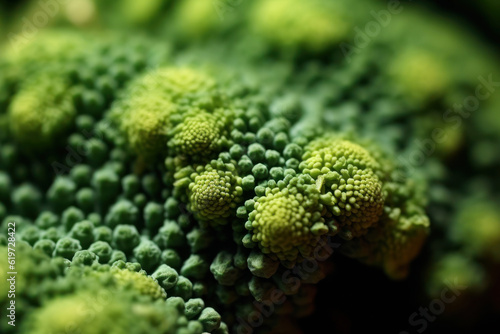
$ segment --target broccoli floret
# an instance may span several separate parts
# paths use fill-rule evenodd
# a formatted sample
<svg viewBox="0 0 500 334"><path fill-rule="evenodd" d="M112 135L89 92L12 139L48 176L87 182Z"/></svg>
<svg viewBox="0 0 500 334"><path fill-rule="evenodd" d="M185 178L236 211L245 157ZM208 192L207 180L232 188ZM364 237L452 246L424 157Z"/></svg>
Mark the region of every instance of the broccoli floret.
<svg viewBox="0 0 500 334"><path fill-rule="evenodd" d="M140 236L138 232L136 227L131 225L122 225L120 224L115 227L113 231L113 245L118 249L126 253L126 254L131 253L134 248L140 243Z"/></svg>
<svg viewBox="0 0 500 334"><path fill-rule="evenodd" d="M128 101L128 116L126 111L122 112L126 115L120 116L123 120L122 125L123 130L126 134L131 147L138 153L141 154L153 156L166 150L167 133L168 125L168 120L171 114L175 112L175 105L169 100L153 94L151 98L140 97L134 100Z"/></svg>
<svg viewBox="0 0 500 334"><path fill-rule="evenodd" d="M210 266L210 270L219 284L224 285L230 286L235 284L236 280L241 276L241 271L232 264L234 260L232 254L228 252L224 251L217 254Z"/></svg>
<svg viewBox="0 0 500 334"><path fill-rule="evenodd" d="M127 269L118 269L119 266L116 265L121 262L115 262L112 269L110 271L112 275L113 279L119 287L125 291L131 289L143 295L149 296L154 299L166 299L166 294L154 277L148 276L143 272L137 272L131 271Z"/></svg>
<svg viewBox="0 0 500 334"><path fill-rule="evenodd" d="M329 230L322 215L323 207L319 202L319 195L314 180L310 177L304 175L296 177L285 178L286 182L280 181L276 187L269 187L264 190L264 194L255 201L254 210L249 213L249 221L244 225L251 233L248 241L258 244L261 250L266 254L276 255L280 260L295 261L298 256L307 257L311 255L321 236L327 234Z"/></svg>
<svg viewBox="0 0 500 334"><path fill-rule="evenodd" d="M428 277L425 288L428 295L433 298L440 297L444 289L452 286L461 294L462 292L471 294L481 292L485 287L487 278L484 269L465 254L457 253L448 253L436 260L428 273Z"/></svg>
<svg viewBox="0 0 500 334"><path fill-rule="evenodd" d="M284 49L298 50L303 49L314 53L321 52L345 39L349 35L353 22L345 3L341 1L337 2L311 1L306 2L294 0L260 0L255 2L250 17L251 24L256 32L272 43L276 43Z"/></svg>
<svg viewBox="0 0 500 334"><path fill-rule="evenodd" d="M36 241L37 242L33 245L33 249L41 251L49 256L51 256L52 255L56 245L55 242L49 239L43 239Z"/></svg>
<svg viewBox="0 0 500 334"><path fill-rule="evenodd" d="M450 83L449 72L445 62L434 55L431 55L419 48L415 48L399 53L390 66L388 73L394 81L396 88L402 91L401 94L419 104L423 104L434 99L445 92Z"/></svg>
<svg viewBox="0 0 500 334"><path fill-rule="evenodd" d="M104 241L97 241L93 243L88 247L89 251L93 253L98 257L98 261L103 264L107 263L110 261L113 249L111 247L108 242Z"/></svg>
<svg viewBox="0 0 500 334"><path fill-rule="evenodd" d="M47 197L53 209L57 211L61 211L73 204L76 190L76 185L71 178L64 177L57 177L54 181L51 186L47 192Z"/></svg>
<svg viewBox="0 0 500 334"><path fill-rule="evenodd" d="M40 209L41 205L42 194L40 192L37 188L30 184L23 184L13 190L12 195L12 202L16 211L26 217L31 217L36 216Z"/></svg>
<svg viewBox="0 0 500 334"><path fill-rule="evenodd" d="M378 225L371 229L362 237L345 244L342 249L347 255L359 259L365 263L382 267L389 276L395 279L403 278L407 276L410 262L418 255L429 233L430 221L423 208L425 202L422 198L422 187L409 180L403 183L395 182L387 182L384 186L384 191L388 194L385 201L384 213Z"/></svg>
<svg viewBox="0 0 500 334"><path fill-rule="evenodd" d="M161 68L147 74L131 83L122 100L117 103L111 113L111 117L118 123L125 134L131 147L139 154L150 158L165 152L169 129L173 129L175 119L182 110L189 109L196 107L210 111L220 104L221 98L216 89L214 80L203 73L188 69Z"/></svg>
<svg viewBox="0 0 500 334"><path fill-rule="evenodd" d="M336 217L341 228L350 236L357 237L366 233L367 229L377 223L383 211L384 197L382 190L382 182L378 176L379 164L370 154L367 150L356 144L345 140L320 139L309 144L303 157L303 162L299 165L302 172L311 176L316 180L316 186L321 192L321 203Z"/></svg>
<svg viewBox="0 0 500 334"><path fill-rule="evenodd" d="M8 109L11 132L16 139L25 149L41 149L46 148L53 144L62 134L70 128L74 119L76 113L71 96L69 85L67 81L63 76L51 73L47 73L34 78L24 84L14 98Z"/></svg>
<svg viewBox="0 0 500 334"><path fill-rule="evenodd" d="M233 114L232 110L218 110L211 114L202 110L192 111L192 115L185 116L184 120L174 128L171 135L173 138L167 143L172 154L186 157L190 159L195 159L210 156L221 151L224 147L229 146L229 142L227 138L229 134L229 126L232 122Z"/></svg>
<svg viewBox="0 0 500 334"><path fill-rule="evenodd" d="M86 220L79 222L74 225L69 232L69 236L79 241L81 245L84 249L88 248L94 240L94 225L91 221Z"/></svg>
<svg viewBox="0 0 500 334"><path fill-rule="evenodd" d="M224 4L208 3L202 0L188 0L185 1L177 7L175 18L175 26L181 35L191 38L197 39L198 38L205 37L219 26L221 25L217 18L217 14L218 6L224 6Z"/></svg>
<svg viewBox="0 0 500 334"><path fill-rule="evenodd" d="M105 222L107 226L113 228L120 224L134 225L138 222L139 216L139 211L135 205L131 202L127 200L118 200L109 210L105 218Z"/></svg>
<svg viewBox="0 0 500 334"><path fill-rule="evenodd" d="M189 197L189 204L188 209L194 213L199 219L207 221L214 224L223 224L227 223L227 219L241 200L241 196L243 192L241 185L241 178L236 175L236 168L234 162L226 163L220 160L213 160L210 164L197 168L196 172L189 176L191 181L188 185L187 194ZM177 184L182 184L182 178Z"/></svg>
<svg viewBox="0 0 500 334"><path fill-rule="evenodd" d="M208 307L203 310L200 315L199 320L202 324L205 331L210 332L220 327L221 321L221 316L212 308Z"/></svg>
<svg viewBox="0 0 500 334"><path fill-rule="evenodd" d="M38 310L29 316L24 327L26 333L50 333L67 331L68 328L77 328L82 333L96 333L109 330L111 327L115 333L139 333L145 330L152 333L168 333L175 332L177 312L167 306L142 302L135 302L126 294L115 294L103 289L99 290L80 292L73 295L60 297L49 301ZM96 311L96 303L99 303L99 311Z"/></svg>
<svg viewBox="0 0 500 334"><path fill-rule="evenodd" d="M76 252L81 251L82 247L79 241L75 239L69 237L66 237L59 239L56 244L53 254L53 256L60 256L67 259L72 259Z"/></svg>
<svg viewBox="0 0 500 334"><path fill-rule="evenodd" d="M449 228L450 239L462 245L465 251L474 256L494 259L496 262L500 257L499 239L500 237L500 213L496 203L487 198L478 197L464 201L454 220L454 224Z"/></svg>
<svg viewBox="0 0 500 334"><path fill-rule="evenodd" d="M156 268L160 264L161 252L160 248L153 242L148 240L143 240L138 246L134 248L133 253L134 257L141 265L143 269L149 272Z"/></svg>

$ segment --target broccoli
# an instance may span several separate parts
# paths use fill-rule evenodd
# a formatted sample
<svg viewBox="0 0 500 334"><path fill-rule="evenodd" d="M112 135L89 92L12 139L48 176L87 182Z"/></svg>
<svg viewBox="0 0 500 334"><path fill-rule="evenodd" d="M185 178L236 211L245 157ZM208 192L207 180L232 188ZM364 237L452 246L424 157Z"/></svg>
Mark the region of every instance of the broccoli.
<svg viewBox="0 0 500 334"><path fill-rule="evenodd" d="M72 21L69 13L59 13L54 27L23 47L22 56L15 56L15 43L0 58L0 228L5 233L10 222L16 222L19 265L19 319L22 333L47 333L63 331L134 333L218 334L248 331L248 325L264 333L298 332L290 319L311 315L319 282L330 276L332 265L342 264L342 255L380 269L391 279L405 279L435 225L452 244L434 246L442 253L431 260L442 265L429 271L428 295L437 294L445 277L459 273L464 282L481 288L489 278L476 259L488 264L498 261L498 213L488 194L465 204L457 214L451 208L458 206L443 188L458 189L444 173L460 152L477 155L474 163L456 172L461 178L479 166L492 175L497 165L486 157L498 139L494 124L489 124L488 139L471 149L464 145L493 114L485 114L468 129L443 126L449 136L427 163L405 165L404 159L435 126L435 109L446 106L455 96L474 85L465 76L480 67L460 41L460 36L433 20L426 26L415 13L374 39L364 51L343 59L337 54L367 17L353 12L349 1L260 0L240 4L242 9L231 12L200 0L173 2L149 1L139 4L126 0L110 4L89 0L88 5L123 14L123 18L97 14L89 22L119 25L119 19L160 37L144 38L111 32L100 35L68 29ZM436 39L420 40L407 30L413 24L447 39L445 46ZM273 311L257 325L246 322L271 302ZM358 0L355 5L369 10L378 6L366 0ZM455 224L447 228L442 216L455 217ZM452 60L458 58L464 74L453 69ZM464 268L473 268L477 276L463 274ZM166 11L168 20L154 20ZM2 292L1 307L8 302ZM0 290L7 290L3 278Z"/></svg>
<svg viewBox="0 0 500 334"><path fill-rule="evenodd" d="M322 215L323 207L320 203L320 195L312 178L305 176L293 176L291 172L283 181L279 181L275 187L267 187L264 194L256 200L253 205L254 209L248 214L249 220L245 225L252 235L247 242L257 243L264 254L275 254L280 260L295 261L299 254L304 257L310 257L321 236L326 234L330 231Z"/></svg>
<svg viewBox="0 0 500 334"><path fill-rule="evenodd" d="M293 307L282 307L281 313L302 316L310 313L311 309L302 307L313 295L296 288L280 286L279 277L283 271L312 258L318 247L339 233L347 239L368 235L382 220L384 201L399 188L383 187L387 177L376 158L378 153L346 140L320 139L309 133L292 133L291 128L303 121L296 102L285 99L270 105L259 99L259 92L246 87L246 83L235 77L226 79L193 67L161 67L130 78L122 72L122 80L131 81L117 92L105 93L109 86L96 86L88 91L82 91L86 79L81 72L68 71L61 74L75 94L71 100L55 98L56 109L70 103L73 115L63 119L70 124L57 134L74 146L84 148L84 153L66 175L59 175L39 188L29 176L22 185L5 174L2 193L14 188L12 202L7 202L6 213L19 215L37 222L20 230L19 237L49 257L66 259L70 268L63 273L61 280L67 280L72 290L42 301L43 307L26 318L27 333L35 328L49 329L49 314L76 304L84 304L89 294L72 285L77 275L83 280L103 282L120 291L119 295L131 292L165 302L181 313L194 297L206 308L191 312L189 321L162 306L147 305L134 298L120 304L115 297L109 299L109 306L97 322L85 323L85 319L68 317L52 325L56 329L70 321L81 324L81 329L89 332L99 330L111 315L142 310L152 322L164 312L172 312L168 317L181 317L169 325L173 332L183 333L176 325L193 332L226 330L220 319L227 317L228 326L237 329L239 325L229 316L232 312L244 316L248 310L243 302L264 301L272 289L283 289ZM394 242L416 250L401 262L403 266L413 259L421 245L421 239L401 241L397 235ZM326 277L321 265L303 282L305 287ZM100 67L101 78L109 78L116 69ZM123 328L148 326L147 321L132 324L122 323ZM68 60L68 68L72 68L83 59L75 55L76 60ZM22 143L28 148L37 148L41 141ZM24 93L22 88L13 98L12 106ZM85 138L81 133L96 133L96 138ZM370 246L381 252L379 244L373 241ZM17 140L16 130L11 122L13 140ZM331 131L324 129L325 137L332 136ZM385 262L365 261L383 266ZM385 223L389 234L394 229ZM238 93L231 91L235 87L241 87ZM5 221L18 220L12 216Z"/></svg>

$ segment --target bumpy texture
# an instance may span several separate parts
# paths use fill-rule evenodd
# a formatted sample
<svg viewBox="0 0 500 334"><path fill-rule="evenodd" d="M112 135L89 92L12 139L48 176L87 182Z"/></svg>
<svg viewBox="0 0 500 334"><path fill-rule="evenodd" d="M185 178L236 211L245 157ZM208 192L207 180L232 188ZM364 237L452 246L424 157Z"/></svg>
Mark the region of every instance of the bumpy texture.
<svg viewBox="0 0 500 334"><path fill-rule="evenodd" d="M213 113L209 113L202 110L193 110L190 115L186 115L183 121L176 126L172 132L173 137L168 143L169 148L173 154L183 156L189 159L196 159L200 160L204 157L209 157L215 153L222 151L229 142L227 138L229 134L228 131L229 125L234 117L231 110L217 110Z"/></svg>
<svg viewBox="0 0 500 334"><path fill-rule="evenodd" d="M258 198L254 205L254 209L249 215L248 229L252 232L251 240L259 245L264 254L274 253L279 259L292 261L296 259L299 253L305 257L310 257L314 248L317 244L320 237L328 232L328 228L324 223L322 216L322 206L319 202L319 194L312 179L305 176L294 177L287 181L288 185L282 185L274 187L267 187L264 196Z"/></svg>
<svg viewBox="0 0 500 334"><path fill-rule="evenodd" d="M225 164L221 161L215 161L202 168L197 168L196 172L191 176L191 182L188 187L189 204L188 208L203 220L207 220L215 222L229 217L239 202L241 202L241 198L243 191L241 187L241 178L236 175L236 169L233 163Z"/></svg>
<svg viewBox="0 0 500 334"><path fill-rule="evenodd" d="M267 0L215 3L198 0L175 2L121 0L116 2L88 1L84 3L103 12L89 11L85 27L120 26L119 12L135 32L93 34L60 27L43 32L16 55L17 44L12 44L0 58L0 263L6 267L9 222L16 222L18 317L22 333L51 333L75 328L82 334L103 332L124 333L220 334L233 333L300 333L294 319L313 314L315 295L337 296L344 290L354 295L373 288L368 284L340 287L334 280L351 273L343 254L380 269L392 279L404 279L429 236L431 221L450 244L433 239L433 259L440 266L429 266L427 294L439 294L443 279L455 274L479 291L488 277L485 268L498 260L498 215L491 190L482 178L472 183L467 174L476 169L493 176L497 170L498 122L493 122L499 101L494 98L484 102L485 111L463 127L456 111L442 127L446 140L429 142L428 137L442 117L435 109L446 110L456 96L477 86L467 75L485 72L486 54L476 54L461 42L466 35L445 29L439 19L409 14L375 36L364 46L341 58L346 44L356 40L355 33L370 20L371 1L327 1ZM76 24L69 8L54 17L54 26ZM7 285L4 271L0 275L0 307L7 307ZM425 27L426 34L446 40L421 39L413 27ZM456 172L460 186L443 171L452 166ZM457 168L457 153L473 157ZM140 27L158 39L135 36ZM456 224L450 228L442 217L454 217ZM318 283L330 275L333 280L318 289ZM475 201L463 200L470 192L478 195ZM2 322L2 332L11 333L13 329ZM451 69L456 60L461 71ZM452 208L464 204L458 214Z"/></svg>
<svg viewBox="0 0 500 334"><path fill-rule="evenodd" d="M380 168L377 161L362 147L354 143L345 140L321 139L312 143L307 147L300 167L303 173L310 175L316 180L317 187L322 192L321 201L339 221L339 225L348 232L344 233L357 237L366 233L367 229L377 223L383 211L384 197L382 190L382 183L377 173Z"/></svg>
<svg viewBox="0 0 500 334"><path fill-rule="evenodd" d="M49 73L38 76L25 83L11 103L8 111L10 123L10 128L14 137L25 147L38 148L43 148L53 144L56 139L70 127L75 116L76 112L71 100L71 94L68 81L54 73Z"/></svg>

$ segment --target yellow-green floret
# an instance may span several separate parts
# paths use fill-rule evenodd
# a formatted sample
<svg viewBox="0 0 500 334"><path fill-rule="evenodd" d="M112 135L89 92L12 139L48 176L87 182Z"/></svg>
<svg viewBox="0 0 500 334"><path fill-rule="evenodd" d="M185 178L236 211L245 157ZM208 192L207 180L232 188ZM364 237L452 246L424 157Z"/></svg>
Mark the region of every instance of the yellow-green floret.
<svg viewBox="0 0 500 334"><path fill-rule="evenodd" d="M38 33L35 38L29 38L21 37L12 39L5 51L4 58L14 66L26 66L41 65L45 66L49 63L55 63L70 59L90 45L86 43L86 36L80 32L68 30L44 29Z"/></svg>
<svg viewBox="0 0 500 334"><path fill-rule="evenodd" d="M434 54L429 53L416 48L409 48L409 50L399 53L389 67L388 72L394 81L395 87L406 97L418 103L425 103L439 96L444 93L450 84L450 80L446 63Z"/></svg>
<svg viewBox="0 0 500 334"><path fill-rule="evenodd" d="M125 134L132 149L139 154L148 157L162 152L166 150L166 146L169 122L169 118L175 111L175 104L166 99L154 95L147 99L139 97L128 102L128 117L123 117L121 127Z"/></svg>
<svg viewBox="0 0 500 334"><path fill-rule="evenodd" d="M251 23L255 31L264 38L285 48L302 49L313 52L323 51L327 48L341 41L350 31L351 24L348 18L349 13L344 11L342 4L338 4L334 2L313 0L309 1L293 0L260 0L255 3L250 17Z"/></svg>
<svg viewBox="0 0 500 334"><path fill-rule="evenodd" d="M240 201L243 191L241 187L241 178L236 175L236 169L233 163L229 163L225 164L220 161L213 161L204 167L199 167L196 172L191 177L191 182L188 187L189 204L188 208L197 216L202 220L217 224L222 224L227 223L227 218L234 213L235 209Z"/></svg>
<svg viewBox="0 0 500 334"><path fill-rule="evenodd" d="M220 18L217 14L218 6L223 7L229 5L224 3L218 4L219 3L202 0L185 0L180 3L175 16L177 24L181 34L196 38L203 36L210 32L220 24ZM219 15L224 15L223 10Z"/></svg>
<svg viewBox="0 0 500 334"><path fill-rule="evenodd" d="M475 293L483 291L487 284L487 274L484 269L472 259L462 253L459 252L455 253L448 253L440 258L436 259L431 267L426 280L426 286L427 294L433 298L438 298L442 296L443 290L447 291L451 287L458 291L457 296L461 293Z"/></svg>
<svg viewBox="0 0 500 334"><path fill-rule="evenodd" d="M287 187L267 187L264 196L259 197L255 202L254 209L249 215L249 223L247 227L251 232L251 240L258 244L263 253L276 255L280 260L295 261L299 256L306 257L310 256L321 236L329 232L322 215L323 206L319 202L319 194L312 179L306 175L293 177Z"/></svg>
<svg viewBox="0 0 500 334"><path fill-rule="evenodd" d="M169 134L185 113L192 113L200 108L207 111L212 111L221 104L221 99L216 89L215 81L202 72L186 68L161 68L149 72L132 82L123 95L122 99L116 104L111 113L111 117L118 123L132 149L142 156L151 157L166 152Z"/></svg>
<svg viewBox="0 0 500 334"><path fill-rule="evenodd" d="M173 131L173 138L169 141L168 145L172 152L170 153L191 159L210 156L214 153L219 152L223 147L228 145L228 141L227 137L229 133L230 124L234 117L232 111L220 109L216 111L212 114L204 111L198 110L194 111L184 119L182 123L178 124Z"/></svg>
<svg viewBox="0 0 500 334"><path fill-rule="evenodd" d="M158 94L178 104L191 106L206 107L219 98L216 82L212 77L202 71L189 68L160 68L149 73L145 76L140 84L139 91L143 90L148 91L152 90L152 93Z"/></svg>
<svg viewBox="0 0 500 334"><path fill-rule="evenodd" d="M430 221L424 210L425 197L420 185L408 179L405 183L390 182L384 183L384 191L388 194L385 203L384 212L377 226L369 230L367 234L345 244L343 250L347 255L354 257L365 263L383 268L387 275L395 279L405 278L408 273L409 264L419 253L429 233Z"/></svg>
<svg viewBox="0 0 500 334"><path fill-rule="evenodd" d="M68 296L64 296L53 299L29 315L24 324L25 333L49 334L76 333L86 334L105 333L121 334L132 333L170 333L175 330L177 314L176 310L165 305L140 302L135 302L126 294L104 289L79 292Z"/></svg>
<svg viewBox="0 0 500 334"><path fill-rule="evenodd" d="M498 260L500 257L500 213L497 203L491 199L478 197L464 202L461 209L458 213L453 224L450 229L450 235L451 239L464 245L465 250L471 255Z"/></svg>
<svg viewBox="0 0 500 334"><path fill-rule="evenodd" d="M76 113L72 100L71 93L68 83L64 77L48 73L39 76L25 83L8 108L10 128L11 132L18 142L27 148L44 148L50 146L58 137L71 127Z"/></svg>
<svg viewBox="0 0 500 334"><path fill-rule="evenodd" d="M382 183L377 173L379 166L378 162L371 156L369 152L359 145L346 140L338 139L323 139L312 142L307 148L300 166L303 173L312 176L316 181L317 188L321 191L321 201L335 218L340 226L351 236L356 237L365 234L367 229L376 224L383 212L384 198L382 190Z"/></svg>
<svg viewBox="0 0 500 334"><path fill-rule="evenodd" d="M142 272L136 272L125 269L112 268L111 271L113 277L117 285L125 290L130 289L134 290L143 295L151 296L154 299L166 298L166 294L164 290L158 283L156 280Z"/></svg>

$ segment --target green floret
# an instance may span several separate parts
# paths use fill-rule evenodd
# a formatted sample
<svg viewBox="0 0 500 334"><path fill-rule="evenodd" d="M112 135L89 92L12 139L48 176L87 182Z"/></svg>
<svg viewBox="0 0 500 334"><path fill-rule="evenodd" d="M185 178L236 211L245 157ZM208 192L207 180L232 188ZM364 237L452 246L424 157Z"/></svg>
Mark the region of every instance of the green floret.
<svg viewBox="0 0 500 334"><path fill-rule="evenodd" d="M119 177L116 172L109 168L103 168L94 172L91 182L92 186L96 192L98 203L105 204L112 203L115 198L119 193L120 189L120 181Z"/></svg>
<svg viewBox="0 0 500 334"><path fill-rule="evenodd" d="M175 110L175 105L161 96L153 95L150 97L143 97L132 99L129 103L130 112L122 117L122 128L126 134L131 147L139 154L143 154L149 156L153 156L166 150L168 126L168 120L170 116Z"/></svg>
<svg viewBox="0 0 500 334"><path fill-rule="evenodd" d="M127 254L131 253L134 248L140 243L140 236L138 232L136 227L131 225L122 225L120 224L115 227L113 231L112 242L115 247L120 250Z"/></svg>
<svg viewBox="0 0 500 334"><path fill-rule="evenodd" d="M201 71L188 68L166 68L155 71L147 80L146 85L151 86L158 92L164 94L174 102L181 105L194 106L204 109L212 110L216 105L220 103L221 96L217 89L215 80L205 73Z"/></svg>
<svg viewBox="0 0 500 334"><path fill-rule="evenodd" d="M227 223L227 218L235 213L235 209L240 201L243 193L241 186L242 180L236 173L235 163L225 163L220 160L214 160L205 166L201 166L188 178L191 180L188 186L187 193L189 200L188 209L196 215L201 220L210 222L212 224L223 224ZM177 182L180 186L184 183L182 179Z"/></svg>
<svg viewBox="0 0 500 334"><path fill-rule="evenodd" d="M383 268L387 275L394 279L400 279L407 276L410 262L418 255L429 233L430 221L424 210L424 201L421 186L408 179L405 183L388 182L383 186L388 195L384 212L378 225L368 231L366 235L345 244L342 249L346 255L356 258L365 263Z"/></svg>
<svg viewBox="0 0 500 334"><path fill-rule="evenodd" d="M94 231L94 224L90 221L82 221L77 223L73 226L69 232L69 236L79 241L81 245L84 249L88 248L94 240L93 229Z"/></svg>
<svg viewBox="0 0 500 334"><path fill-rule="evenodd" d="M328 233L329 229L322 217L323 206L320 202L320 193L316 188L314 180L307 175L302 175L291 178L286 186L282 180L276 187L266 187L264 195L258 198L255 202L253 211L249 215L249 221L244 225L251 233L251 241L258 244L264 254L273 254L281 260L295 261L299 256L306 257L310 256L320 237ZM249 235L244 240L248 243Z"/></svg>
<svg viewBox="0 0 500 334"><path fill-rule="evenodd" d="M143 272L139 272L131 271L127 269L119 269L115 267L111 269L112 276L118 286L125 291L131 289L143 295L149 296L154 299L166 299L166 294L164 290L158 283L155 279L147 275Z"/></svg>
<svg viewBox="0 0 500 334"><path fill-rule="evenodd" d="M154 269L160 264L161 252L160 248L153 242L148 240L144 240L133 250L134 258L141 264L142 268L148 272L150 272Z"/></svg>
<svg viewBox="0 0 500 334"><path fill-rule="evenodd" d="M500 213L497 203L491 199L477 197L479 198L472 198L462 203L461 208L458 212L450 229L450 238L464 247L465 251L472 255L486 258L490 257L495 260L500 260Z"/></svg>
<svg viewBox="0 0 500 334"><path fill-rule="evenodd" d="M65 78L59 75L47 73L30 80L24 84L19 92L14 98L8 110L9 115L10 129L16 140L27 149L41 149L49 147L54 143L56 139L67 131L72 125L76 112L73 104L69 86Z"/></svg>
<svg viewBox="0 0 500 334"><path fill-rule="evenodd" d="M207 157L219 152L225 147L229 146L228 136L230 131L229 125L231 124L234 116L232 111L228 110L217 110L212 114L199 110L191 112L191 115L187 115L183 122L177 125L172 132L173 138L169 141L168 145L173 154L191 159L195 159L203 157Z"/></svg>
<svg viewBox="0 0 500 334"><path fill-rule="evenodd" d="M175 287L178 281L179 277L178 273L175 269L171 267L166 264L162 264L164 265L159 266L156 270L152 275L153 278L158 281L158 285L159 284L166 290L168 290Z"/></svg>
<svg viewBox="0 0 500 334"><path fill-rule="evenodd" d="M118 260L112 266L96 264L97 255L90 251L77 251L71 262L60 258L51 259L41 252L32 249L24 242L18 240L16 251L19 255L15 267L22 271L16 277L16 320L18 319L23 333L60 333L77 328L79 333L92 333L109 332L111 327L113 333L156 333L160 334L189 333L201 334L203 330L211 332L217 330L220 325L220 317L216 311L210 308L205 308L205 303L199 299L189 301L191 293L192 283L184 277L177 282L177 273L172 269L176 276L172 292L185 298L176 297L165 300L166 292L153 277L146 275L138 263L126 263ZM0 287L3 296L0 300L1 307L7 307L7 298L8 282L4 273ZM7 266L7 256L0 258L0 264ZM6 252L6 248L0 247L0 252ZM186 316L193 321L188 322Z"/></svg>
<svg viewBox="0 0 500 334"><path fill-rule="evenodd" d="M111 247L108 242L99 240L91 244L88 248L89 251L95 254L98 258L99 263L105 264L106 263L111 260L112 251L113 251Z"/></svg>
<svg viewBox="0 0 500 334"><path fill-rule="evenodd" d="M366 233L369 228L377 223L383 211L384 197L382 190L382 183L377 173L380 167L378 163L366 149L350 141L337 139L318 139L307 146L300 168L304 174L308 174L316 180L317 187L321 192L321 201L338 222L342 230L342 234L348 238L357 237Z"/></svg>
<svg viewBox="0 0 500 334"><path fill-rule="evenodd" d="M441 298L444 289L448 290L453 287L456 294L464 292L468 294L482 292L486 288L487 282L487 274L482 266L464 254L457 252L444 254L441 258L435 259L425 280L426 284L425 289L430 298ZM467 302L466 298L463 302ZM460 299L465 298L461 296Z"/></svg>
<svg viewBox="0 0 500 334"><path fill-rule="evenodd" d="M122 100L117 103L111 112L111 117L119 124L131 147L140 155L151 158L165 152L169 133L173 128L173 117L182 113L185 108L190 109L196 107L211 110L219 104L220 98L215 88L215 81L203 73L185 68L160 68L144 75L133 81L123 95Z"/></svg>
<svg viewBox="0 0 500 334"><path fill-rule="evenodd" d="M7 203L11 194L12 185L12 181L10 177L6 172L0 171L0 199L3 203Z"/></svg>
<svg viewBox="0 0 500 334"><path fill-rule="evenodd" d="M394 87L400 91L405 97L411 99L417 103L426 103L433 99L441 96L449 86L451 79L448 74L449 70L446 63L435 54L430 54L421 49L415 47L396 54L396 58L391 63L388 72L392 80L394 80Z"/></svg>
<svg viewBox="0 0 500 334"><path fill-rule="evenodd" d="M216 7L219 4L212 3L202 0L186 0L179 4L175 15L176 23L181 34L193 38L197 38L205 36L216 28L220 22L217 16Z"/></svg>
<svg viewBox="0 0 500 334"><path fill-rule="evenodd" d="M127 200L123 199L116 202L109 210L105 218L106 225L112 228L120 224L134 225L138 222L139 216L139 211L137 207L131 202Z"/></svg>
<svg viewBox="0 0 500 334"><path fill-rule="evenodd" d="M175 248L183 245L185 242L184 234L177 222L169 220L165 220L163 226L159 230L154 239L155 243L162 249L169 248Z"/></svg>
<svg viewBox="0 0 500 334"><path fill-rule="evenodd" d="M218 329L221 323L221 317L218 312L213 309L214 308L206 307L201 313L199 320L202 324L204 329L206 332L210 332L216 329Z"/></svg>
<svg viewBox="0 0 500 334"><path fill-rule="evenodd" d="M38 189L31 184L24 184L16 188L15 188L12 194L12 202L16 211L26 217L32 217L37 215L40 208L41 204L42 195Z"/></svg>
<svg viewBox="0 0 500 334"><path fill-rule="evenodd" d="M236 280L241 276L241 271L233 265L233 256L230 252L222 251L216 256L210 266L210 270L219 284L227 286L231 286L235 284Z"/></svg>
<svg viewBox="0 0 500 334"><path fill-rule="evenodd" d="M76 185L70 178L64 177L57 177L47 192L47 197L52 207L55 211L59 212L63 210L69 206L73 204L76 189Z"/></svg>
<svg viewBox="0 0 500 334"><path fill-rule="evenodd" d="M60 256L67 259L72 259L76 252L80 251L82 248L80 242L77 240L69 237L65 237L58 240L53 253L53 256Z"/></svg>
<svg viewBox="0 0 500 334"><path fill-rule="evenodd" d="M255 3L250 16L250 22L256 32L261 35L272 43L275 43L285 49L304 49L311 52L321 52L345 39L351 31L351 25L349 11L345 8L344 4L339 3L314 0L310 1L290 0L260 0Z"/></svg>
<svg viewBox="0 0 500 334"><path fill-rule="evenodd" d="M72 58L89 45L86 42L86 37L79 32L69 30L55 29L44 29L34 38L20 38L15 40L10 44L5 53L5 57L12 65L20 67L29 66L37 66L41 64L45 66L50 63L67 60Z"/></svg>
<svg viewBox="0 0 500 334"><path fill-rule="evenodd" d="M112 333L120 334L131 333L175 333L177 314L176 310L161 304L157 304L135 301L128 295L123 293L115 293L102 289L91 291L84 291L71 295L53 299L46 303L39 309L31 314L26 321L24 333L38 333L42 334L57 333L64 333L71 329L77 329L79 333L88 334L108 332L112 329Z"/></svg>
<svg viewBox="0 0 500 334"><path fill-rule="evenodd" d="M34 244L33 249L44 253L49 256L52 256L54 250L56 245L54 241L47 239L41 239L43 240L39 240Z"/></svg>

